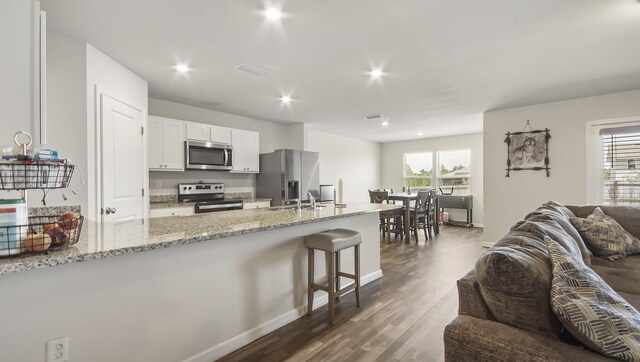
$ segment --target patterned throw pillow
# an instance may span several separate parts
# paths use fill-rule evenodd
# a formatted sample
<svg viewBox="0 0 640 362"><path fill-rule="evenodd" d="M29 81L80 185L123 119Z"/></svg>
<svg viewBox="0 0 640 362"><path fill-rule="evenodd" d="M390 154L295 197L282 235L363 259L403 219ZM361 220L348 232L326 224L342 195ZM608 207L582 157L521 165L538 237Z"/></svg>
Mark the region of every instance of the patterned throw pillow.
<svg viewBox="0 0 640 362"><path fill-rule="evenodd" d="M551 290L551 308L562 323L578 340L595 350L609 357L627 361L640 361L640 313L620 296L593 271L579 259L572 255L556 242L549 237L545 237L553 267L553 276Z"/></svg>
<svg viewBox="0 0 640 362"><path fill-rule="evenodd" d="M571 221L583 237L588 245L595 255L607 258L612 261L624 258L627 256L640 252L640 240L629 233L614 219L606 214L599 208L595 208L592 214L585 218L572 217Z"/></svg>

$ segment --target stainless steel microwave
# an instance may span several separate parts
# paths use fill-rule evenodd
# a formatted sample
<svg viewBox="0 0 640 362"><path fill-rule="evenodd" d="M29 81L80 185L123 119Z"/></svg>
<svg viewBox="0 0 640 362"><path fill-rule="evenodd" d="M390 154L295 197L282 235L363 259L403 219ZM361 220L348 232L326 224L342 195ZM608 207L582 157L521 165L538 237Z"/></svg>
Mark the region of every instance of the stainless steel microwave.
<svg viewBox="0 0 640 362"><path fill-rule="evenodd" d="M215 143L187 140L189 141L185 141L185 168L195 170L232 170L232 146L228 144Z"/></svg>

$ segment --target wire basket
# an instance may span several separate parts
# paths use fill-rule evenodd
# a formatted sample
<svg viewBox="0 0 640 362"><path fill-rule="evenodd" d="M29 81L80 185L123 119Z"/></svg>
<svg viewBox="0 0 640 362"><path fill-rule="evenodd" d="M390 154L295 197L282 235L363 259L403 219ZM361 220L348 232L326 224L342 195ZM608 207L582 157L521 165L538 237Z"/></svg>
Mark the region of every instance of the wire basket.
<svg viewBox="0 0 640 362"><path fill-rule="evenodd" d="M29 217L29 225L0 226L0 257L7 256L14 256L25 253L48 253L48 252L62 249L68 246L76 244L80 238L84 217L82 216L61 218L61 216L37 216L33 217Z"/></svg>
<svg viewBox="0 0 640 362"><path fill-rule="evenodd" d="M58 161L22 161L0 162L0 190L46 189L67 188L74 170L74 165L67 164L66 160L60 160Z"/></svg>

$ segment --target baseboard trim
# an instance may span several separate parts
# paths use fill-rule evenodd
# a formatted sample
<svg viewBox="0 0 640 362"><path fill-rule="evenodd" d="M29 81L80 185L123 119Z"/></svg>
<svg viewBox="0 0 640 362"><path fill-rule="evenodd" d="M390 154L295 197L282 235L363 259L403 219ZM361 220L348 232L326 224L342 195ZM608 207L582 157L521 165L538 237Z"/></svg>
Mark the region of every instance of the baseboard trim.
<svg viewBox="0 0 640 362"><path fill-rule="evenodd" d="M183 361L184 362L210 362L218 359L248 344L301 317L306 314L306 305L301 305L294 309L280 315L260 325L219 344L214 346ZM380 269L360 278L361 285L365 285L383 276L382 272ZM320 293L314 300L314 310L327 304L328 300L326 293Z"/></svg>

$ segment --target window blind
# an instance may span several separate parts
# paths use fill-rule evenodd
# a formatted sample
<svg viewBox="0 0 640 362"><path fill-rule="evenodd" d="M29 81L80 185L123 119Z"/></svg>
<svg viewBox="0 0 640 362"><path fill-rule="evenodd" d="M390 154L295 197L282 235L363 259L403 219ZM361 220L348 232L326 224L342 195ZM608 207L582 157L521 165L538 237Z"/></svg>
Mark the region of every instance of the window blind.
<svg viewBox="0 0 640 362"><path fill-rule="evenodd" d="M603 200L605 205L623 205L640 207L640 127L620 127L600 130L600 135L602 144L603 158L603 168L602 172L603 182Z"/></svg>

